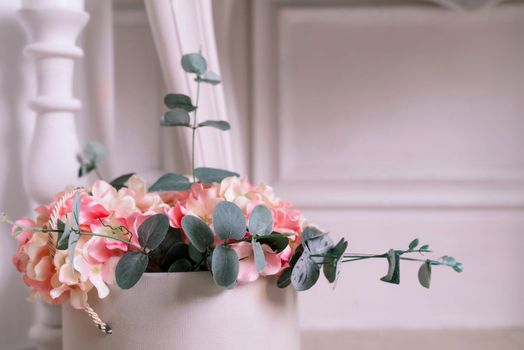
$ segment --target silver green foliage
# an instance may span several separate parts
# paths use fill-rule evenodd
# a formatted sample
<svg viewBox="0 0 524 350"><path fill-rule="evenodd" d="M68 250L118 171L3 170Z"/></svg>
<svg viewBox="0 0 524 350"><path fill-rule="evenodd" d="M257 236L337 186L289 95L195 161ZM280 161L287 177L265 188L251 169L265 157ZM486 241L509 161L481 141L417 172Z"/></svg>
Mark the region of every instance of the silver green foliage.
<svg viewBox="0 0 524 350"><path fill-rule="evenodd" d="M213 183L220 183L224 179L230 177L237 176L235 177L241 176L237 173L226 170L214 168L206 167L200 167L195 169L195 175L200 182L208 184Z"/></svg>
<svg viewBox="0 0 524 350"><path fill-rule="evenodd" d="M199 53L189 53L191 54L186 54L182 56L181 63L182 67L186 72L201 75L205 73L207 69L207 63L204 57Z"/></svg>
<svg viewBox="0 0 524 350"><path fill-rule="evenodd" d="M190 249L192 246L198 251L202 253L205 252L208 247L210 247L214 240L213 234L211 230L207 224L199 218L193 215L185 215L182 220L181 224L184 231L191 243Z"/></svg>
<svg viewBox="0 0 524 350"><path fill-rule="evenodd" d="M213 278L218 285L223 287L230 288L236 281L238 275L239 269L239 259L236 251L230 248L219 245L214 250L212 256L212 263L211 263Z"/></svg>
<svg viewBox="0 0 524 350"><path fill-rule="evenodd" d="M419 269L418 274L418 278L419 282L422 286L426 288L430 288L431 280L431 276L432 270L431 261L428 260L422 264Z"/></svg>
<svg viewBox="0 0 524 350"><path fill-rule="evenodd" d="M249 218L249 231L252 235L261 236L266 236L272 233L273 229L273 216L270 210L266 206L261 204L256 206L252 211Z"/></svg>
<svg viewBox="0 0 524 350"><path fill-rule="evenodd" d="M139 280L145 271L147 267L149 260L148 256L139 252L133 251L127 253L121 257L117 264L115 272L116 280L118 286L122 289L128 289L134 286Z"/></svg>
<svg viewBox="0 0 524 350"><path fill-rule="evenodd" d="M150 192L162 192L179 191L183 191L188 189L191 187L191 183L187 177L178 174L172 173L167 173L159 178L149 189Z"/></svg>
<svg viewBox="0 0 524 350"><path fill-rule="evenodd" d="M235 203L224 201L217 204L213 214L213 225L215 232L221 240L226 240L233 239L238 240L242 239L246 233L246 224L243 212L241 210Z"/></svg>

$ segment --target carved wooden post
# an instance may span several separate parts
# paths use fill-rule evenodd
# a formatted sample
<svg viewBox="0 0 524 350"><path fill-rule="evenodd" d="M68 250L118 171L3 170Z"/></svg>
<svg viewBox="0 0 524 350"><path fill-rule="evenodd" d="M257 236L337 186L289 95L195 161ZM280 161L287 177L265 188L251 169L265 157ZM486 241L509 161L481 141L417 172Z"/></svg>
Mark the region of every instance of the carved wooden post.
<svg viewBox="0 0 524 350"><path fill-rule="evenodd" d="M18 15L28 34L29 42L25 49L25 53L34 59L37 79L37 95L30 103L37 116L27 169L26 184L30 196L36 203L49 203L55 194L69 184L77 184L77 163L76 158L79 148L79 144L75 124L75 113L81 109L81 102L73 97L73 76L75 60L83 56L83 50L74 43L90 17L84 12L84 0L23 0ZM35 342L39 350L61 349L61 325L60 308L37 303L36 310L35 323L30 332L30 336Z"/></svg>

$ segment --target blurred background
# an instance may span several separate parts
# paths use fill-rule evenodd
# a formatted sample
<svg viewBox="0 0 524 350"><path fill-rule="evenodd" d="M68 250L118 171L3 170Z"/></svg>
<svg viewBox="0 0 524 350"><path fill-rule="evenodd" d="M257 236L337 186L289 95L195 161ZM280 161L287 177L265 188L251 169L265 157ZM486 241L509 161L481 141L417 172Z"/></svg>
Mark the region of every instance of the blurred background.
<svg viewBox="0 0 524 350"><path fill-rule="evenodd" d="M278 196L291 200L310 221L349 241L349 251L382 253L391 248L404 248L415 237L435 250L461 260L466 270L461 275L447 269L435 269L430 291L417 285L417 265L404 264L399 287L378 281L387 271L384 261L346 263L335 291L325 283L299 295L304 349L416 349L524 349L524 275L522 268L524 229L524 1L454 0L417 1L377 0L213 0L213 16L219 67L210 67L222 71L225 102L232 125L234 170L274 186ZM161 170L187 171L184 154L176 148L178 133L158 128L164 94L168 92L143 2L138 0L86 0L86 8L92 17L80 41L86 57L77 63L74 94L82 100L85 108L76 116L81 145L90 140L111 140L111 166L103 169L111 177L132 171L149 175ZM15 14L21 0L0 1L0 169L0 208L15 218L30 215L34 206L23 187L35 116L26 103L35 95L35 69L22 52L27 40ZM29 330L34 321L33 306L25 301L28 291L10 263L16 245L3 225L0 230L0 349L30 349ZM116 136L107 135L105 118L109 117L116 128Z"/></svg>

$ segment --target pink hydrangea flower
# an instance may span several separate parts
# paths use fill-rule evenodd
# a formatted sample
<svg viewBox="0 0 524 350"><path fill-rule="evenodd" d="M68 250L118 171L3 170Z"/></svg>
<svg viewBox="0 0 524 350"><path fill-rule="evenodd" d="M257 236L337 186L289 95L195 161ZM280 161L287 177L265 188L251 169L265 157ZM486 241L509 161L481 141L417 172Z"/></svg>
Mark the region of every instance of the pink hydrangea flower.
<svg viewBox="0 0 524 350"><path fill-rule="evenodd" d="M28 230L17 231L18 248L13 260L14 265L22 274L24 282L32 289L30 299L39 298L50 303L60 304L68 300L74 308L86 307L88 293L95 288L99 298L106 298L115 282L115 270L120 257L133 248L110 237L120 238L140 247L137 229L147 218L158 213L167 214L171 227L180 228L183 217L188 214L197 216L212 227L212 218L215 207L220 201L231 201L241 208L247 221L255 205L264 204L271 210L274 220L274 230L289 235L290 243L286 249L278 254L267 245L262 245L267 265L260 274L256 271L251 243L242 242L231 245L241 259L237 281L241 284L255 281L261 276L277 275L289 265L289 260L298 244L304 223L299 211L274 195L272 188L264 184L253 186L246 179L235 177L226 178L221 183L205 184L193 184L189 190L170 193L148 193L146 183L136 175L128 180L128 187L117 190L105 181L95 181L90 191L81 193L80 224L81 231L96 235L81 235L74 253L74 265L70 260L67 250L58 250L52 258L47 244L49 235L43 232ZM41 227L46 225L53 209L64 193L60 193L50 205L37 207L37 220L23 219L16 223L25 227ZM60 220L66 222L72 210L73 200L69 199L62 207L59 213ZM223 242L215 235L215 245Z"/></svg>

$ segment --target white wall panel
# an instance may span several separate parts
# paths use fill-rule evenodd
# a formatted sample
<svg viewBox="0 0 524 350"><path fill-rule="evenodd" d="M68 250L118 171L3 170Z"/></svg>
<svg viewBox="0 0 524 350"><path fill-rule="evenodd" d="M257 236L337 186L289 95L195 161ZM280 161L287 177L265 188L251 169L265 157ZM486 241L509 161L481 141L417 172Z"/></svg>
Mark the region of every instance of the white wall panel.
<svg viewBox="0 0 524 350"><path fill-rule="evenodd" d="M524 58L524 3L516 1L476 12L455 11L427 2L278 1L254 1L253 14L253 166L255 179L274 184L278 194L292 200L310 220L349 240L351 251L383 252L391 247L401 248L416 236L431 244L436 251L457 256L465 263L465 274L435 269L434 283L430 291L417 287L416 266L406 265L401 286L386 285L377 280L386 273L384 262L346 266L336 291L331 292L326 283L302 295L302 325L306 328L371 328L524 327L523 283L518 278L519 249L524 248L524 155L524 69L521 62Z"/></svg>

